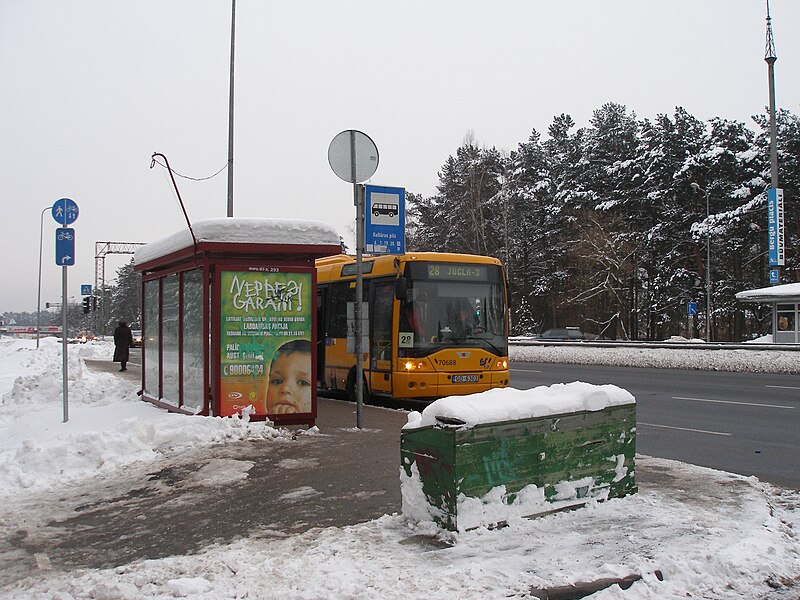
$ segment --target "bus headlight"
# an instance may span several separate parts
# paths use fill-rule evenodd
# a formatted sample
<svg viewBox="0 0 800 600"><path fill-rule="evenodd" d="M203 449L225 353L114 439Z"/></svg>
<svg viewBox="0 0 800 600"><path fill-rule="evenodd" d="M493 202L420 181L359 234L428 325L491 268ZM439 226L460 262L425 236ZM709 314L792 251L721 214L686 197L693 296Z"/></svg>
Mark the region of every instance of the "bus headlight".
<svg viewBox="0 0 800 600"><path fill-rule="evenodd" d="M509 366L507 360L503 359L504 360L498 360L495 366L499 369L505 369Z"/></svg>
<svg viewBox="0 0 800 600"><path fill-rule="evenodd" d="M416 369L418 370L423 368L425 364L424 362L419 362L415 363L411 361L407 361L404 365L404 366L407 371L411 371Z"/></svg>

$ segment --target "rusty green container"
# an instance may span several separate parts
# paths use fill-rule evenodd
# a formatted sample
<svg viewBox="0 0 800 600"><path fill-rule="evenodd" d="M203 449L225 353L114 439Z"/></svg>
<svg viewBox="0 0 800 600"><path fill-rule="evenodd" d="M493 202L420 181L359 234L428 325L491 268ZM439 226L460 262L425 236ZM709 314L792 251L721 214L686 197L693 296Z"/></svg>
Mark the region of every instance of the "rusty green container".
<svg viewBox="0 0 800 600"><path fill-rule="evenodd" d="M454 530L469 528L459 524L459 501L468 498L480 499L499 486L505 486L504 501L513 505L516 494L528 486L535 485L543 497L544 508L533 513L550 512L583 505L588 501L622 497L637 491L634 474L636 418L636 404L622 404L595 411L585 411L519 420L489 423L468 427L450 418L435 425L403 430L401 437L401 464L407 478L418 477L433 521L445 529ZM573 493L565 496L564 488Z"/></svg>

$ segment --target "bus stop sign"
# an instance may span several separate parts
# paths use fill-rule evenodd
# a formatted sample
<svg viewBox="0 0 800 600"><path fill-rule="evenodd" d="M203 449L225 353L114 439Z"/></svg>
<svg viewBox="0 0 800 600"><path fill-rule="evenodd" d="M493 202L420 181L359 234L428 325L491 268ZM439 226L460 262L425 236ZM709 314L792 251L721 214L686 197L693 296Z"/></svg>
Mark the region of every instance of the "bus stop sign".
<svg viewBox="0 0 800 600"><path fill-rule="evenodd" d="M370 185L365 185L365 249L368 254L404 254L405 212L404 206L405 192L404 188L393 188Z"/></svg>

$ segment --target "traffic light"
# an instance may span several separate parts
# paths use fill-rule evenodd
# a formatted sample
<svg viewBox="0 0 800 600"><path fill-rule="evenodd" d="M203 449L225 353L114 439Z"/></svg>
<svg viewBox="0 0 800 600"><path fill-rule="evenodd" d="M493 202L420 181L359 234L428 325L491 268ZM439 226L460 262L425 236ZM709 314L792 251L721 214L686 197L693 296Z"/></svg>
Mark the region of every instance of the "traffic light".
<svg viewBox="0 0 800 600"><path fill-rule="evenodd" d="M82 302L83 306L83 312L84 314L88 314L90 312L91 308L91 298L89 297L85 297Z"/></svg>
<svg viewBox="0 0 800 600"><path fill-rule="evenodd" d="M92 296L92 306L91 310L94 311L96 311L98 306L98 297L96 296Z"/></svg>

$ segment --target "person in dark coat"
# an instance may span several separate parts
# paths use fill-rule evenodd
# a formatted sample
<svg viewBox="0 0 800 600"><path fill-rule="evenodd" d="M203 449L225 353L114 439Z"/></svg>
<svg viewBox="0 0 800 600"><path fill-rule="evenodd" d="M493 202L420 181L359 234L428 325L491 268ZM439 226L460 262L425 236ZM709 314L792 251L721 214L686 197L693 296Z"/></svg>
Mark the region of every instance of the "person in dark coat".
<svg viewBox="0 0 800 600"><path fill-rule="evenodd" d="M115 349L113 359L114 362L120 362L121 366L120 371L127 371L126 364L129 359L129 350L133 343L133 338L132 333L125 321L120 321L113 334L114 338Z"/></svg>

